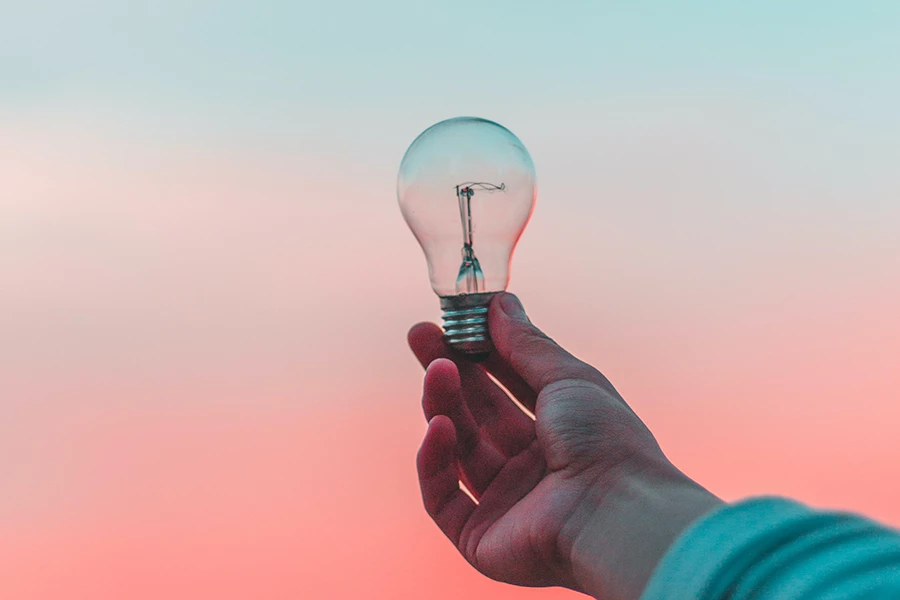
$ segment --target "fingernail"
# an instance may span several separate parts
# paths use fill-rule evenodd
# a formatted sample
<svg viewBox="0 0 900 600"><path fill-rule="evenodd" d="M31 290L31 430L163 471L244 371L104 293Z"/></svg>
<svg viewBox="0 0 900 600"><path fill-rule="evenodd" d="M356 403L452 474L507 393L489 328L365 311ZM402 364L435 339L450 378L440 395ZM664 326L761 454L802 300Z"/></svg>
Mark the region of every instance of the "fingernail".
<svg viewBox="0 0 900 600"><path fill-rule="evenodd" d="M504 293L500 298L500 307L505 314L511 319L515 320L528 322L528 318L520 301L514 294L508 293Z"/></svg>

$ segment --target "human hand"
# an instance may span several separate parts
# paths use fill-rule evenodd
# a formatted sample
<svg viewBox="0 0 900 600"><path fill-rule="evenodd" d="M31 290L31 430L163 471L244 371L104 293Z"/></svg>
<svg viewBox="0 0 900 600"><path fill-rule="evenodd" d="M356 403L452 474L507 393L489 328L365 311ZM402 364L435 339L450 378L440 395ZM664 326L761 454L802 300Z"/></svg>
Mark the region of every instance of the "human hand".
<svg viewBox="0 0 900 600"><path fill-rule="evenodd" d="M570 355L531 324L516 296L500 293L491 304L488 321L496 349L483 364L475 364L446 348L440 328L432 324L418 324L409 333L409 345L426 370L422 408L430 423L416 462L426 510L463 555L477 570L494 579L523 586L563 586L609 600L637 598L666 548L687 524L720 502L679 472L664 456L651 433L600 372ZM498 379L537 420L520 410L487 373ZM461 480L477 499L477 504L459 488Z"/></svg>

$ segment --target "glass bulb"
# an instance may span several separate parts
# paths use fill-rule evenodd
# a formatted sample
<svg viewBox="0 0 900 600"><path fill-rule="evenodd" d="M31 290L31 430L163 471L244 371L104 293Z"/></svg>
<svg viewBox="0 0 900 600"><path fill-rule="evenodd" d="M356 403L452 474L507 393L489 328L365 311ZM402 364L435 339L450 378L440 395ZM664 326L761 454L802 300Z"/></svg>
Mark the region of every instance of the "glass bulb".
<svg viewBox="0 0 900 600"><path fill-rule="evenodd" d="M521 141L507 129L491 121L470 117L459 117L440 122L427 129L415 139L403 157L398 175L397 194L402 214L425 253L432 287L441 300L444 322L445 340L455 348L474 357L485 357L492 347L487 326L487 309L493 295L507 288L511 255L531 215L536 197L536 176L532 159Z"/></svg>

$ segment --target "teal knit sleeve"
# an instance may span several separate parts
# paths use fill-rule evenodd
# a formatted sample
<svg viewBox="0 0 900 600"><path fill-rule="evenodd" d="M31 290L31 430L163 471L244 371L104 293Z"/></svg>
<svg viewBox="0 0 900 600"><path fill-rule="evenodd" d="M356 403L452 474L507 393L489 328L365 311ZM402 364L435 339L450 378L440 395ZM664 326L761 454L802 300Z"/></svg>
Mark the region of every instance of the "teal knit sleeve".
<svg viewBox="0 0 900 600"><path fill-rule="evenodd" d="M900 533L854 514L816 511L790 500L775 498L756 498L719 508L697 521L678 537L655 570L641 600L811 600L900 599Z"/></svg>

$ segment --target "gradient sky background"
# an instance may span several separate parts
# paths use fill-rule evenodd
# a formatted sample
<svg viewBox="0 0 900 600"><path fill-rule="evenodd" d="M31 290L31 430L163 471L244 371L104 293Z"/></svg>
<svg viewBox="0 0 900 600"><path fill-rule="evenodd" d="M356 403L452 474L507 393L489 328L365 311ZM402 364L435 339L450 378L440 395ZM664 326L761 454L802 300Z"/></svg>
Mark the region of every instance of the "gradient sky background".
<svg viewBox="0 0 900 600"><path fill-rule="evenodd" d="M821 506L853 509L900 526L900 440L900 168L900 6L896 2L822 3L573 2L550 9L526 2L135 2L3 2L0 21L0 597L21 599L280 598L565 598L570 591L516 589L484 579L466 565L421 509L413 459L425 427L419 408L421 371L404 344L409 325L440 316L422 255L395 205L395 173L406 147L426 126L450 116L478 115L503 123L524 141L536 162L541 196L513 263L512 285L539 326L610 377L681 468L726 499L776 492Z"/></svg>

